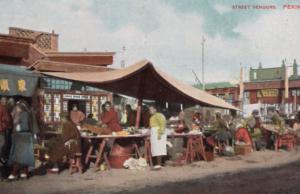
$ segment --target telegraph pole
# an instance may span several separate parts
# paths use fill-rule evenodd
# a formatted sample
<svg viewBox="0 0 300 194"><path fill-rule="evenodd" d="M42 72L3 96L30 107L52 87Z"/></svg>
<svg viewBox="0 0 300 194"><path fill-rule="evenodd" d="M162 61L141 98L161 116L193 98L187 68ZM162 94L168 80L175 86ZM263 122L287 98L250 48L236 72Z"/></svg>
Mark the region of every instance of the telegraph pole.
<svg viewBox="0 0 300 194"><path fill-rule="evenodd" d="M205 74L204 69L205 71L204 64L204 44L206 40L203 35L202 37L202 43L201 41L202 49L202 89L205 90L205 76L204 78Z"/></svg>
<svg viewBox="0 0 300 194"><path fill-rule="evenodd" d="M121 68L125 68L126 65L125 60L125 54L126 48L124 45L122 48L121 54L122 52L122 56L120 57L122 57L121 62Z"/></svg>

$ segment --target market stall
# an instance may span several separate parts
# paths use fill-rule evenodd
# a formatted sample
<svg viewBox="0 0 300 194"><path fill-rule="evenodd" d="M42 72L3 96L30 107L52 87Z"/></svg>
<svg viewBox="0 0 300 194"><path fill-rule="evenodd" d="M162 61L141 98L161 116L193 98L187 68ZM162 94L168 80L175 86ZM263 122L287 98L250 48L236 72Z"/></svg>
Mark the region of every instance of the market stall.
<svg viewBox="0 0 300 194"><path fill-rule="evenodd" d="M67 80L69 80L83 83L115 93L123 94L129 96L137 98L139 100L136 117L136 129L139 129L139 126L141 114L141 106L143 100L184 103L190 105L198 104L204 107L212 107L224 109L228 109L238 111L239 109L227 103L223 100L209 94L204 91L197 89L174 78L154 67L150 61L145 60L123 69L108 71L109 72L81 73L47 72L43 72L45 75ZM171 137L184 138L188 138L188 143L185 151L186 155L185 161L193 161L195 154L201 155L205 159L203 144L199 139L189 135L189 134L176 135L173 130ZM98 148L100 155L97 155L97 161L105 157L102 150L103 144L99 144ZM88 137L84 135L84 138L101 138L106 137L99 134L95 134L94 137ZM105 138L118 138L119 136L115 134ZM201 132L200 132L194 135L203 137ZM196 144L202 146L199 150ZM147 145L147 141L145 141L145 148Z"/></svg>
<svg viewBox="0 0 300 194"><path fill-rule="evenodd" d="M209 94L206 92L193 87L178 80L161 71L157 68L148 60L144 60L126 68L104 72L96 72L88 73L84 72L80 73L48 72L42 73L51 76L63 79L81 82L86 84L113 92L118 93L137 98L139 102L141 106L143 99L149 100L169 102L178 102L192 105L193 104L198 104L207 107L213 107L225 109L240 110L221 99ZM137 114L137 119L136 124L138 128L140 117L140 106L138 107Z"/></svg>
<svg viewBox="0 0 300 194"><path fill-rule="evenodd" d="M274 140L274 147L277 152L282 146L286 146L289 151L290 151L295 148L297 136L294 131L290 128L286 127L284 129L280 129L280 128L272 124L264 124L263 127L266 130L274 134L275 139Z"/></svg>

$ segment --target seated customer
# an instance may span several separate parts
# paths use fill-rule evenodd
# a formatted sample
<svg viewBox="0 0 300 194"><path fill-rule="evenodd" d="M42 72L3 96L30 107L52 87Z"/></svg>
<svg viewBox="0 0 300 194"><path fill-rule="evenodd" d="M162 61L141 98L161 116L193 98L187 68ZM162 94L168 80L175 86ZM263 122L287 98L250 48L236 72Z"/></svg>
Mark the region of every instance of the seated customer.
<svg viewBox="0 0 300 194"><path fill-rule="evenodd" d="M66 115L62 115L61 119L61 123L62 135L58 137L52 138L49 143L49 153L48 151L50 162L54 163L54 167L50 170L54 172L59 172L58 166L58 162L62 161L63 157L70 154L74 154L80 152L81 152L81 142L80 133L77 128L75 124L68 119L70 118Z"/></svg>
<svg viewBox="0 0 300 194"><path fill-rule="evenodd" d="M97 120L93 118L93 114L89 114L87 117L86 121L84 122L91 125L97 125L98 121Z"/></svg>
<svg viewBox="0 0 300 194"><path fill-rule="evenodd" d="M105 107L105 111L101 117L101 120L103 124L104 124L114 132L122 131L122 129L119 123L118 113L112 108L112 106L111 102L107 101L105 104L104 109Z"/></svg>
<svg viewBox="0 0 300 194"><path fill-rule="evenodd" d="M78 109L77 105L74 105L70 113L70 117L71 121L77 125L77 126L81 124L81 123L85 118L85 116L83 112L79 110Z"/></svg>

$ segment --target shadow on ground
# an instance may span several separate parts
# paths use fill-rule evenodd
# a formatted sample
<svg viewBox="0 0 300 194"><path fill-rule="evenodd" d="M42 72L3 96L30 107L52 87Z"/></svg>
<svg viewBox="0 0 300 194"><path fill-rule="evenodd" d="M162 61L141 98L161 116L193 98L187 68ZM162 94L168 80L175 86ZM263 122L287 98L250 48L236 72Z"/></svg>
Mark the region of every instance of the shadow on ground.
<svg viewBox="0 0 300 194"><path fill-rule="evenodd" d="M133 193L150 194L167 194L182 193L193 194L197 193L206 194L231 194L235 193L252 194L287 194L300 193L300 161L274 168L266 169L257 169L249 171L237 173L232 174L228 173L220 175L211 176L201 179L181 182L173 183L168 183L163 185L157 186L146 186L145 188L138 190L130 190L114 193L117 194L129 194Z"/></svg>

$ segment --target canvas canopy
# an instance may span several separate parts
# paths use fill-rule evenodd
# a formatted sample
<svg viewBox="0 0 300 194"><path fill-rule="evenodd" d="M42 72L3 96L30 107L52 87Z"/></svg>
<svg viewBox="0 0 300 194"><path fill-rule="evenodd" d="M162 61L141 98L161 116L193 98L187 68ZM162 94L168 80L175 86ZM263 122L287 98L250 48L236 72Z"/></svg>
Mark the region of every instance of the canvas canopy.
<svg viewBox="0 0 300 194"><path fill-rule="evenodd" d="M17 95L28 97L32 96L37 87L38 81L40 74L28 70L24 67L20 66L15 66L3 64L0 64L0 95L8 96L12 96Z"/></svg>
<svg viewBox="0 0 300 194"><path fill-rule="evenodd" d="M237 110L238 109L225 101L207 93L207 92L200 90L182 82L172 77L153 66L151 62L147 60L143 60L126 68L104 72L89 72L91 73L83 72L70 73L58 72L42 72L46 75L74 81L82 82L105 90L130 96L140 99L143 99L159 101L174 102L190 104L197 104L205 106Z"/></svg>

